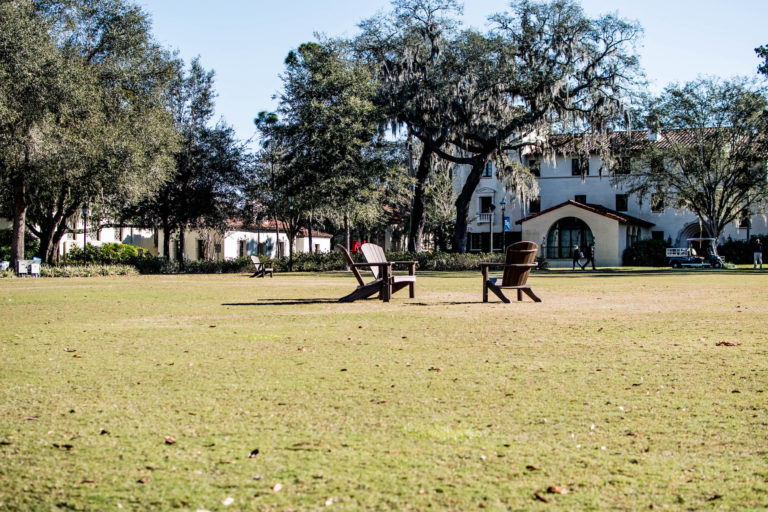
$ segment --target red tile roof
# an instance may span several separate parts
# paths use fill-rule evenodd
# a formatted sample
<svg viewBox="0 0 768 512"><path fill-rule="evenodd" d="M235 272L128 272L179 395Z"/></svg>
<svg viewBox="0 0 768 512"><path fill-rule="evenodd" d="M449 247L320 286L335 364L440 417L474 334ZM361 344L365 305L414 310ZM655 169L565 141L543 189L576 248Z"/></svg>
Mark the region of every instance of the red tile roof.
<svg viewBox="0 0 768 512"><path fill-rule="evenodd" d="M617 221L622 224L631 224L649 228L655 225L655 224L633 216L628 215L622 212L615 211L600 205L592 204L585 204L577 202L573 200L569 200L565 202L537 213L516 221L516 224L521 224L526 221L530 220L568 205L572 205Z"/></svg>

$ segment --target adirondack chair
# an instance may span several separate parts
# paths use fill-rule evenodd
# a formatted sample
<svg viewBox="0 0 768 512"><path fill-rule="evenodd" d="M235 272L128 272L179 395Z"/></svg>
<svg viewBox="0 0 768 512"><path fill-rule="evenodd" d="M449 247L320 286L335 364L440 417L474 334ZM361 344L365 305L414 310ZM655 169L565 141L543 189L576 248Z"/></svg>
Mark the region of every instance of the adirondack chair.
<svg viewBox="0 0 768 512"><path fill-rule="evenodd" d="M264 263L260 262L259 258L255 255L251 255L250 257L253 263L255 268L255 272L251 277L265 277L268 272L271 279L273 276L273 268L269 267L266 267Z"/></svg>
<svg viewBox="0 0 768 512"><path fill-rule="evenodd" d="M392 294L408 286L409 290L409 298L415 298L415 273L416 261L396 261L388 262L382 247L371 243L365 243L360 247L364 257L369 264L380 264L385 263L389 266L372 266L371 270L375 278L381 277L387 281L389 285L386 291L387 297L382 300L388 301ZM410 273L406 276L393 276L392 269L394 265L408 265Z"/></svg>
<svg viewBox="0 0 768 512"><path fill-rule="evenodd" d="M365 246L374 244L363 244L363 253L367 263L355 263L352 258L347 248L341 245L337 245L337 249L342 253L359 284L358 288L347 296L341 298L338 302L352 302L359 299L365 299L379 292L379 299L386 302L390 300L392 293L410 284L410 296L414 297L413 285L415 281L415 262L387 262L382 249L377 246L381 252L381 256L376 256L374 251L369 250L370 258L366 253ZM411 265L409 276L392 276L392 266L398 263L406 263ZM374 276L374 280L368 283L365 282L359 270L361 268L369 268Z"/></svg>
<svg viewBox="0 0 768 512"><path fill-rule="evenodd" d="M540 298L534 294L530 286L526 284L531 269L537 266L535 260L538 249L537 243L522 240L507 247L505 263L480 262L483 278L483 302L488 302L488 289L505 303L510 303L509 299L503 294L502 289L517 289L517 300L522 301L523 292L536 302L541 302ZM488 274L491 267L504 267L501 284L497 284L498 278L489 278Z"/></svg>

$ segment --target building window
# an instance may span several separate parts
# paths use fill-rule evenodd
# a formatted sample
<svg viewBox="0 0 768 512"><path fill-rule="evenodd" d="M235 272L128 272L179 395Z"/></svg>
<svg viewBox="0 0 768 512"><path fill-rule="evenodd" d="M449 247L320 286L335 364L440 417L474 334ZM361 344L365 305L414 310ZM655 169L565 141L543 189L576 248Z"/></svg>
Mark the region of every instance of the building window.
<svg viewBox="0 0 768 512"><path fill-rule="evenodd" d="M244 259L247 255L247 244L245 240L240 240L239 243L239 257Z"/></svg>
<svg viewBox="0 0 768 512"><path fill-rule="evenodd" d="M493 165L492 162L488 162L483 170L482 177L487 178L493 177L492 176Z"/></svg>
<svg viewBox="0 0 768 512"><path fill-rule="evenodd" d="M541 173L541 165L540 161L536 160L529 160L528 163L528 168L532 175L537 176L535 177L540 177Z"/></svg>
<svg viewBox="0 0 768 512"><path fill-rule="evenodd" d="M651 236L652 240L657 240L664 241L664 231L656 230L652 231L651 232Z"/></svg>
<svg viewBox="0 0 768 512"><path fill-rule="evenodd" d="M572 176L583 176L589 175L589 158L576 158L572 160Z"/></svg>
<svg viewBox="0 0 768 512"><path fill-rule="evenodd" d="M616 210L619 211L627 211L628 209L628 196L625 194L616 194Z"/></svg>
<svg viewBox="0 0 768 512"><path fill-rule="evenodd" d="M631 170L631 160L629 156L625 157L618 157L616 165L614 169L614 174L619 175L626 175L630 174Z"/></svg>
<svg viewBox="0 0 768 512"><path fill-rule="evenodd" d="M197 259L202 261L205 257L205 244L204 240L197 240Z"/></svg>
<svg viewBox="0 0 768 512"><path fill-rule="evenodd" d="M215 252L217 255L221 253L222 247L220 243L216 243L214 247Z"/></svg>
<svg viewBox="0 0 768 512"><path fill-rule="evenodd" d="M479 199L480 203L479 204L479 213L489 213L492 211L493 197L491 196L481 196Z"/></svg>
<svg viewBox="0 0 768 512"><path fill-rule="evenodd" d="M542 197L538 196L536 198L529 201L529 213L531 214L540 213L541 209L541 198Z"/></svg>
<svg viewBox="0 0 768 512"><path fill-rule="evenodd" d="M740 213L738 221L738 229L751 229L751 212L747 209L743 209Z"/></svg>
<svg viewBox="0 0 768 512"><path fill-rule="evenodd" d="M580 195L575 195L574 198L575 201L582 204L586 204L586 195Z"/></svg>
<svg viewBox="0 0 768 512"><path fill-rule="evenodd" d="M651 211L654 212L659 213L664 211L664 199L663 194L657 193L651 194Z"/></svg>

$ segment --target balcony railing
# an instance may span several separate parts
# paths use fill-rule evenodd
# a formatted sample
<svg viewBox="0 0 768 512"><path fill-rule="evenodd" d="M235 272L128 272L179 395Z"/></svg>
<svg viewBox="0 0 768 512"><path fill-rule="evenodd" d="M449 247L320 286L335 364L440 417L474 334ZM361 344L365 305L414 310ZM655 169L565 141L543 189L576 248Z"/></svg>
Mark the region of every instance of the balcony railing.
<svg viewBox="0 0 768 512"><path fill-rule="evenodd" d="M477 222L480 223L490 223L491 221L492 214L490 213L479 213Z"/></svg>

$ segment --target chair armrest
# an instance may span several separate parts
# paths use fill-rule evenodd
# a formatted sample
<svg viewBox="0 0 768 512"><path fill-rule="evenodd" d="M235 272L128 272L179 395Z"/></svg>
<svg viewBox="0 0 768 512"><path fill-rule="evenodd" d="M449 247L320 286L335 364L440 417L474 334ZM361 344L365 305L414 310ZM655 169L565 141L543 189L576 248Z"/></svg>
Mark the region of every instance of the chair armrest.
<svg viewBox="0 0 768 512"><path fill-rule="evenodd" d="M505 263L485 262L480 262L481 269L483 267L520 267L533 268L538 267L538 262L527 264L509 264Z"/></svg>
<svg viewBox="0 0 768 512"><path fill-rule="evenodd" d="M357 267L366 267L379 266L377 267L391 266L391 262L373 262L371 263L353 263L352 266Z"/></svg>
<svg viewBox="0 0 768 512"><path fill-rule="evenodd" d="M391 261L388 263L395 264L415 264L419 262L416 260L409 260L407 261Z"/></svg>

